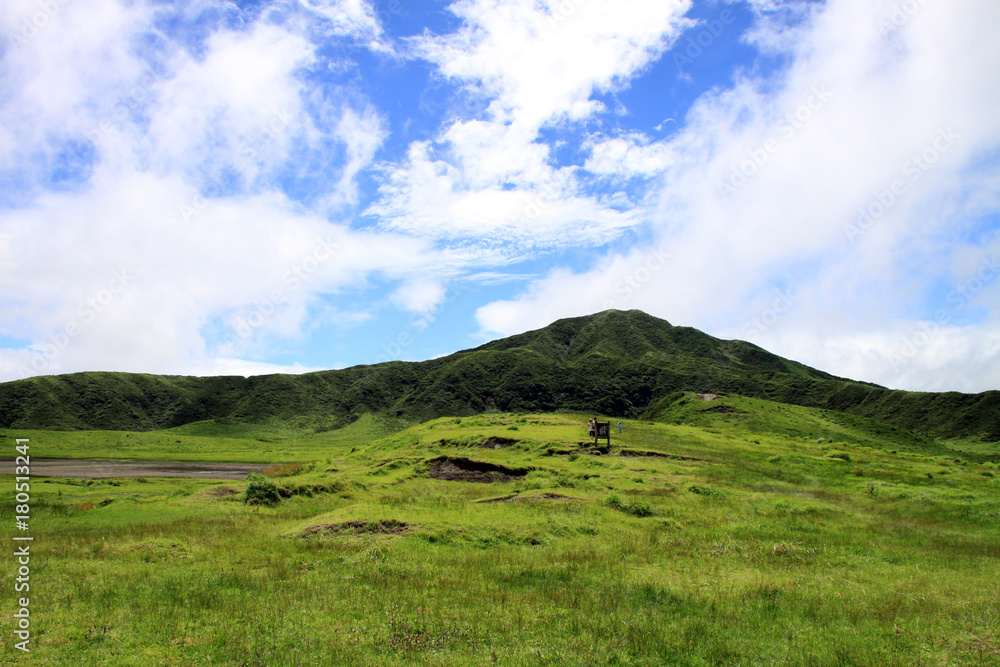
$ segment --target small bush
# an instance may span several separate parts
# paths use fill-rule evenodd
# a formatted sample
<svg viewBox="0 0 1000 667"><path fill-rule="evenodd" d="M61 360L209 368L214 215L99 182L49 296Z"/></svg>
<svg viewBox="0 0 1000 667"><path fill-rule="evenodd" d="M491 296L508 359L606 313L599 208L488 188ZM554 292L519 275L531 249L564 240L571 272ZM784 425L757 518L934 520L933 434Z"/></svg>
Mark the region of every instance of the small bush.
<svg viewBox="0 0 1000 667"><path fill-rule="evenodd" d="M727 494L720 490L707 486L697 485L693 485L687 489L689 492L711 498L722 499L726 498Z"/></svg>
<svg viewBox="0 0 1000 667"><path fill-rule="evenodd" d="M653 515L652 507L648 503L637 501L627 505L624 511L629 514L639 517L648 517Z"/></svg>
<svg viewBox="0 0 1000 667"><path fill-rule="evenodd" d="M776 456L772 456L767 460L771 463L774 464L779 463L782 459L782 457L778 455L774 455Z"/></svg>
<svg viewBox="0 0 1000 667"><path fill-rule="evenodd" d="M272 506L278 504L281 500L279 492L276 486L268 479L258 473L251 473L248 478L249 482L244 497L244 503L250 505L265 505Z"/></svg>
<svg viewBox="0 0 1000 667"><path fill-rule="evenodd" d="M604 502L608 506L628 514L639 517L647 517L653 515L653 508L647 503L639 501L630 503L625 501L617 492L611 492L605 497Z"/></svg>
<svg viewBox="0 0 1000 667"><path fill-rule="evenodd" d="M847 452L836 451L829 454L828 457L833 459L837 459L842 461L849 462L852 460L850 456Z"/></svg>
<svg viewBox="0 0 1000 667"><path fill-rule="evenodd" d="M621 510L624 506L624 502L621 496L616 492L611 492L606 496L604 500L604 504L616 509Z"/></svg>

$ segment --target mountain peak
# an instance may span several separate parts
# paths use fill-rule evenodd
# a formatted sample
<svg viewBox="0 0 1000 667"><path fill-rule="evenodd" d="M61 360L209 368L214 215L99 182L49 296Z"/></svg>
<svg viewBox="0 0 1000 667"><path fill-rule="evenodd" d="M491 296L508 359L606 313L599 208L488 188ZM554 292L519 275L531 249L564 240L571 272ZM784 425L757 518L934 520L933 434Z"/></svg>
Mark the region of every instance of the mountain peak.
<svg viewBox="0 0 1000 667"><path fill-rule="evenodd" d="M211 419L255 423L276 420L323 429L338 428L367 413L411 420L467 415L495 409L516 412L575 411L633 418L672 392L725 393L861 414L932 435L1000 437L1000 391L979 395L898 393L870 384L840 378L778 356L745 341L718 339L691 327L680 327L638 310L608 310L590 315L560 319L544 327L425 362L395 362L305 374L240 377L183 377L101 372L60 376L47 376L0 384L0 426L9 428L151 430Z"/></svg>

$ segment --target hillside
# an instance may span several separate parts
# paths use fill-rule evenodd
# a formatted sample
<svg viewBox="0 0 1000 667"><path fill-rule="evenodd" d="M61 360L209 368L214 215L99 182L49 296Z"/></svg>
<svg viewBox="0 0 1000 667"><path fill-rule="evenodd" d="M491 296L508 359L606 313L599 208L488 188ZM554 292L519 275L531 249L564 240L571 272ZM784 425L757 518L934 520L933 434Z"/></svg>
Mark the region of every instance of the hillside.
<svg viewBox="0 0 1000 667"><path fill-rule="evenodd" d="M464 416L492 410L544 412L566 411L591 412L613 417L637 417L675 391L727 393L868 417L931 437L968 438L1000 442L1000 391L977 394L903 392L838 377L780 357L748 342L721 340L689 327L678 327L642 312L609 310L595 315L560 320L549 326L426 362L393 362L306 374L244 377L189 377L100 372L38 377L0 384L0 428L146 430L168 428L205 420L246 423L282 423L323 430L340 428L367 413L419 422L444 415Z"/></svg>
<svg viewBox="0 0 1000 667"><path fill-rule="evenodd" d="M345 428L299 437L261 427L207 422L154 433L18 431L31 440L32 564L40 564L42 640L34 648L31 665L306 665L516 667L533 665L730 666L996 666L1000 657L1000 585L995 574L1000 551L1000 462L959 457L936 443L906 449L913 436L861 417L732 396L706 400L686 392L659 406L658 421L622 419L609 444L585 441L586 414L495 413L434 419L383 435L383 424L367 416ZM117 466L87 468L92 480L36 474L36 457L204 461L201 470L218 470L218 461L253 460L269 467L247 480L125 476ZM26 664L9 641L0 648L0 664ZM9 517L18 513L12 492L0 504ZM5 539L14 537L14 521L7 521Z"/></svg>

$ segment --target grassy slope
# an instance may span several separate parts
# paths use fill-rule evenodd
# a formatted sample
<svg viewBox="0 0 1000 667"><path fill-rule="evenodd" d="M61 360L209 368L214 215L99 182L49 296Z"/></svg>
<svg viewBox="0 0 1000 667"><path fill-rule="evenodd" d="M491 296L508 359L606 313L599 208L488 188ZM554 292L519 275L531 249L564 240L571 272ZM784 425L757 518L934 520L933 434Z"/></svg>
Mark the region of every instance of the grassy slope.
<svg viewBox="0 0 1000 667"><path fill-rule="evenodd" d="M12 430L0 432L0 442L13 442L13 438L30 438L33 457L38 458L101 459L145 461L206 461L248 463L268 463L311 460L325 457L328 450L346 443L366 442L386 436L408 425L405 421L367 414L344 427L334 430L322 430L294 428L281 421L273 425L230 423L207 420L169 429L147 432L113 431L70 431Z"/></svg>
<svg viewBox="0 0 1000 667"><path fill-rule="evenodd" d="M650 406L643 417L669 423L684 424L716 429L727 434L737 436L744 433L810 437L820 442L835 441L883 448L925 452L946 455L953 450L940 442L873 419L836 411L792 405L734 395L719 395L711 400L705 400L692 392L676 392ZM979 447L983 454L988 453L989 447Z"/></svg>
<svg viewBox="0 0 1000 667"><path fill-rule="evenodd" d="M320 485L333 493L295 495L272 508L250 508L238 501L245 483L165 480L80 483L66 480L33 480L32 664L144 665L175 664L539 665L994 665L1000 657L1000 588L995 575L1000 549L1000 485L995 464L958 463L932 449L888 450L853 443L873 436L862 425L824 422L824 413L774 411L744 399L726 398L728 406L757 412L743 432L732 430L733 413L671 413L681 424L626 420L608 455L581 446L587 414L494 414L438 419L379 438L374 420L364 434L291 450L295 456L323 456L324 462L303 475L274 480L288 490ZM430 462L443 455L532 469L522 480L497 484L476 484L427 478ZM203 439L208 454L229 435L269 437L206 423L187 427L186 437ZM476 446L491 436L515 439L509 447L489 450ZM0 661L15 660L8 641L0 649ZM622 448L668 456L620 456ZM10 625L10 599L2 613Z"/></svg>
<svg viewBox="0 0 1000 667"><path fill-rule="evenodd" d="M444 415L473 415L493 408L508 411L596 411L618 417L638 417L652 403L676 391L723 392L845 412L871 418L932 437L1000 442L1000 391L976 395L900 392L836 377L779 357L743 341L722 341L691 328L679 327L637 311L609 311L592 316L560 320L546 328L493 342L440 359L417 363L395 362L301 375L199 378L111 373L87 373L37 378L0 384L0 424L8 428L81 429L137 431L167 428L210 419L277 425L293 430L340 428L368 412L416 422Z"/></svg>

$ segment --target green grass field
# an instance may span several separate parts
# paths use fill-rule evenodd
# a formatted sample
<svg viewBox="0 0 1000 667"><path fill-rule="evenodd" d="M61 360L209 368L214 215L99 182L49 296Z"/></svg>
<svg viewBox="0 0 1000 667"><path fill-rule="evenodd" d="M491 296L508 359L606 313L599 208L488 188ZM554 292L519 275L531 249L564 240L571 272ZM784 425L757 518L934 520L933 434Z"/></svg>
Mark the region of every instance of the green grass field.
<svg viewBox="0 0 1000 667"><path fill-rule="evenodd" d="M2 664L74 665L1000 665L1000 472L996 450L968 452L899 432L880 433L835 414L787 412L725 396L712 403L729 411L670 413L657 422L626 420L607 453L587 443L584 414L492 414L435 420L408 428L367 418L337 432L287 432L206 422L157 433L4 432L13 457L13 437L30 437L33 456L297 463L269 479L283 498L274 506L245 504L246 481L154 480L32 480L31 654L13 649L13 595L5 596ZM510 479L488 483L437 479L442 470L462 471L463 459ZM12 475L2 476L4 517L14 516ZM4 590L13 591L16 562L10 557L0 568ZM3 523L8 545L13 532L12 518ZM693 399L689 410L708 409Z"/></svg>

